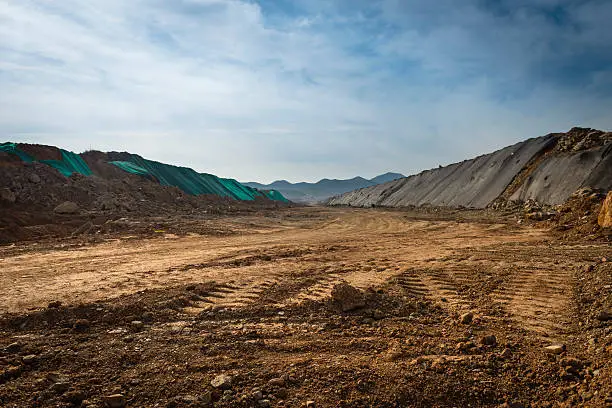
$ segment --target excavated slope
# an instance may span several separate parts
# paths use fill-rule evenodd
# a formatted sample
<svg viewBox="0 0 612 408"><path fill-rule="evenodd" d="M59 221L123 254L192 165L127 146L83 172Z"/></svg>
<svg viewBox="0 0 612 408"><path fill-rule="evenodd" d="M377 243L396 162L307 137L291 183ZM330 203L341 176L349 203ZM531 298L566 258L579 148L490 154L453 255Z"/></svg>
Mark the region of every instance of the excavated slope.
<svg viewBox="0 0 612 408"><path fill-rule="evenodd" d="M569 133L553 134L524 141L492 153L441 168L424 171L419 174L376 186L354 191L331 199L328 204L333 205L402 207L428 205L454 207L485 208L502 195L517 200L535 199L544 204L560 204L579 188L587 186L608 190L612 188L612 162L610 134L590 129L573 128Z"/></svg>

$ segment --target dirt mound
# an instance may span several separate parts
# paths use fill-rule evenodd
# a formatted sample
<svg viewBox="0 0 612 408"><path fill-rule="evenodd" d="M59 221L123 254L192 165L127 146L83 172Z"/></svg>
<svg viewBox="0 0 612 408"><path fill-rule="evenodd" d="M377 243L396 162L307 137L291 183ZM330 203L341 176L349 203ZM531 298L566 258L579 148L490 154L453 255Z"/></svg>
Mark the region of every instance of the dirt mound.
<svg viewBox="0 0 612 408"><path fill-rule="evenodd" d="M191 196L174 187L163 186L153 180L127 173L107 163L108 157L105 153L92 151L84 154L84 159L95 174L87 177L76 173L69 177L65 177L55 169L43 163L25 163L8 154L0 154L0 210L0 244L29 239L64 236L76 233L103 231L108 230L106 223L114 222L123 218L139 219L149 217L170 217L197 213L210 216L258 209L277 208L283 204L261 198L252 202L243 202L211 195ZM32 145L18 145L21 149L38 158L57 159L60 151L55 147ZM80 211L69 214L57 214L53 209L65 202L74 202ZM122 223L115 223L113 230L117 230ZM129 223L125 223L125 228L129 228Z"/></svg>
<svg viewBox="0 0 612 408"><path fill-rule="evenodd" d="M399 180L347 193L329 200L330 205L401 207L430 205L457 208L484 208L498 205L499 200L524 202L532 200L549 205L562 204L576 190L583 187L591 187L607 191L612 189L612 174L609 170L612 166L612 133L592 129L574 128L568 132L553 134L531 139L473 159L430 170Z"/></svg>

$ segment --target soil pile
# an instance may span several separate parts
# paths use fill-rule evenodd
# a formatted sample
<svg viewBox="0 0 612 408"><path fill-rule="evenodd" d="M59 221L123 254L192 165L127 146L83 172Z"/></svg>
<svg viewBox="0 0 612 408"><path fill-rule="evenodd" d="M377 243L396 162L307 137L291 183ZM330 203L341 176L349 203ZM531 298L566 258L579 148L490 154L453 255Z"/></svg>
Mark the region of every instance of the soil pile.
<svg viewBox="0 0 612 408"><path fill-rule="evenodd" d="M212 216L260 209L277 208L283 204L262 198L249 203L211 195L192 196L175 187L161 185L154 180L127 173L108 163L107 154L100 152L88 152L81 155L94 174L90 177L74 173L67 178L54 168L39 162L27 163L12 155L0 151L0 244L29 239L64 236L77 233L105 231L109 229L132 228L131 223L118 221L124 219L139 219L155 217L170 219L175 216L184 215ZM62 156L56 147L24 144L19 146L21 150L41 160L57 160ZM79 210L63 213L54 209L65 203L73 203Z"/></svg>
<svg viewBox="0 0 612 408"><path fill-rule="evenodd" d="M528 140L492 153L437 169L429 170L416 175L388 183L351 192L329 200L330 205L402 207L427 205L452 207L485 208L494 204L500 199L521 202L532 200L545 205L560 205L580 188L589 187L606 191L612 190L612 133L592 129L574 128L568 132L552 134Z"/></svg>

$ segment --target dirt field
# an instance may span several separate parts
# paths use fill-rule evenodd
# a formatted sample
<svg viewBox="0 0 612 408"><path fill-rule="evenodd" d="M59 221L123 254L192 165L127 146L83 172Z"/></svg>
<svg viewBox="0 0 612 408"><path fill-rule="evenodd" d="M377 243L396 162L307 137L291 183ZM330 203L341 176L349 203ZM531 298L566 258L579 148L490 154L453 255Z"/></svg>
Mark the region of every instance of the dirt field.
<svg viewBox="0 0 612 408"><path fill-rule="evenodd" d="M175 235L161 229L146 235L115 235L93 244L81 237L0 246L0 352L0 407L115 406L142 407L255 406L301 407L310 402L318 407L466 406L612 406L612 325L606 312L612 307L612 276L610 243L559 241L546 230L517 224L515 220L480 216L439 216L378 209L291 208L271 212L269 216L246 215L197 221L216 234ZM337 311L329 301L333 286L344 281L364 291L365 306L348 312Z"/></svg>

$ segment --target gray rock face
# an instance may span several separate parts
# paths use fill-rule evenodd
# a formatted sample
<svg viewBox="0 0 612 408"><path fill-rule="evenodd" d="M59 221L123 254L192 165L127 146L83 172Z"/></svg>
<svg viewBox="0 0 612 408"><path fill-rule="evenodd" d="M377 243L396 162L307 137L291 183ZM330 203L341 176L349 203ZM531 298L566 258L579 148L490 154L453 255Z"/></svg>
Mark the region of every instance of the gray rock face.
<svg viewBox="0 0 612 408"><path fill-rule="evenodd" d="M484 208L501 196L517 201L534 200L543 204L554 205L563 203L580 187L590 187L607 191L612 189L612 137L607 133L585 129L573 129L566 134L553 134L528 140L489 154L387 183L350 192L330 200L329 205L347 205L359 207L381 206L394 207L427 205L453 207ZM589 138L591 134L601 135L594 141ZM511 190L505 191L514 182Z"/></svg>
<svg viewBox="0 0 612 408"><path fill-rule="evenodd" d="M535 200L542 203L553 205L561 204L567 200L571 194L580 188L587 186L607 191L612 189L612 142L604 146L593 150L553 155L544 160L530 176L509 199L519 201Z"/></svg>
<svg viewBox="0 0 612 408"><path fill-rule="evenodd" d="M330 205L375 206L387 206L392 207L430 204L437 206L484 208L499 196L522 169L534 156L554 143L554 136L545 136L528 140L505 148L493 153L440 168L426 171L419 174L377 186L351 192L331 200Z"/></svg>
<svg viewBox="0 0 612 408"><path fill-rule="evenodd" d="M73 202L69 201L67 201L60 204L54 208L54 212L58 214L74 214L78 212L79 208L77 204Z"/></svg>

